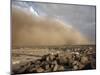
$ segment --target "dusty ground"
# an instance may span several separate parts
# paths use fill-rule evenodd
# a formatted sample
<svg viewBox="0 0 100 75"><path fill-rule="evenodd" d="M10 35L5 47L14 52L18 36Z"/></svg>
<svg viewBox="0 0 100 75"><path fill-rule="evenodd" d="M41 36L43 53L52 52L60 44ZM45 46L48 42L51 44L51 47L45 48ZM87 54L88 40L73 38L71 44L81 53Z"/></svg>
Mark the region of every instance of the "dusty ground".
<svg viewBox="0 0 100 75"><path fill-rule="evenodd" d="M41 66L39 67L43 69L42 70L40 69L41 70L38 69L40 71L36 71L37 69L33 70L32 72L28 71L26 72L28 73L32 73L36 72L34 73L41 72L48 72L59 71L75 70L90 69L95 69L96 67L96 50L95 45L82 45L80 46L62 46L56 47L58 46L48 47L40 47L20 48L12 49L12 72L15 73L27 73L25 72L26 68L25 70L21 70L24 69L19 67L22 65L28 63L31 61L31 62L35 64L32 65L32 63L30 66L36 65L36 63L33 62L38 62L36 61L40 60L42 61L38 64L40 65L45 62L49 65L46 66L48 66L51 64L46 62L48 62L48 61L52 63L55 62L56 62L56 66L55 65L53 70L47 70L42 68ZM71 67L73 68L67 69L64 68L63 70L63 67L66 67L65 63L66 64L67 63L72 63L70 64L73 66ZM47 60L47 57L52 57L49 55L53 55L53 57L55 61ZM62 68L61 70L56 69L58 68L55 69L55 68L57 65L61 65L59 66L62 67ZM61 61L65 62L64 66L63 64L59 64L58 61L58 60ZM90 67L85 67L85 65L86 65L89 64L93 66ZM71 61L69 62L62 61L64 60L68 60L66 58L71 59L67 61ZM74 63L78 63L79 67L76 66L76 65L77 64L73 65ZM83 68L81 67L83 64ZM52 67L47 68L49 69ZM45 58L45 59L43 58L44 56ZM34 67L36 68L38 66ZM20 71L20 72L18 71L19 69ZM88 63L85 62L90 62ZM63 57L67 57L65 58ZM79 59L76 59L77 58Z"/></svg>

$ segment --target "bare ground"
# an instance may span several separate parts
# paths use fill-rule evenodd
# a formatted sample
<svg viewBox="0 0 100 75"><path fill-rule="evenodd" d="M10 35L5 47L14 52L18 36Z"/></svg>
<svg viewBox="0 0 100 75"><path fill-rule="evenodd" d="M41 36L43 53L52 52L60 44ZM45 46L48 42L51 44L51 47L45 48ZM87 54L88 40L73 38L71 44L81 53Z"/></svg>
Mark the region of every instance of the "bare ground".
<svg viewBox="0 0 100 75"><path fill-rule="evenodd" d="M96 48L95 45L81 45L81 46L59 46L58 48L57 46L53 46L53 47L28 47L26 48L24 47L24 48L16 48L16 49L12 49L12 72L14 72L14 73L21 73L21 72L18 71L20 66L24 64L29 63L31 60L32 62L37 62L37 60L41 59L42 60L43 57L46 55L48 56L48 55L50 56L50 55L53 55L56 58L55 55L58 54L61 58L59 58L59 60L63 61L63 59L65 60L64 57L66 57L70 59L69 61L73 61L68 63L74 64L75 63L75 61L77 61L78 62L78 65L80 64L82 66L81 63L83 64L84 63L84 65L83 65L84 67L83 68L77 68L77 66L76 65L72 65L73 67L70 69L69 70L95 69L96 68ZM43 69L44 71L41 71L41 69L39 71L35 71L36 74L37 72L53 72L53 71L59 71L59 70L57 70L57 68L55 70L45 70L45 69ZM90 67L85 67L84 65L87 65L87 63L84 62L88 62L89 61L90 65L92 65L92 67L90 68ZM66 67L66 65L64 65L62 66L62 64L60 64L60 66L62 66L63 69L63 66ZM25 70L23 70L20 68L23 71L22 73L26 73ZM73 57L72 56L74 56L74 59L73 60L71 60ZM76 60L76 56L77 58L80 58ZM45 61L45 62L47 62L47 60L45 60L43 62ZM33 65L36 65L36 63L33 64ZM68 69L64 69L64 71ZM45 59L48 57L45 57ZM29 73L29 71L26 72ZM53 61L51 63L55 61ZM57 63L59 62L57 61ZM34 71L32 73L34 73ZM40 65L42 62L39 65ZM32 66L32 65L29 65ZM60 70L63 71L63 70ZM85 58L85 57L87 57ZM89 59L87 60L87 59ZM50 62L50 60L49 61ZM61 57L62 56L62 57ZM62 60L61 59L62 59ZM66 59L67 60L67 59ZM82 59L82 60L81 59ZM59 64L58 64L59 65ZM79 66L80 67L80 66ZM41 68L41 67L40 67ZM50 68L50 67L49 67ZM16 71L17 70L17 71Z"/></svg>

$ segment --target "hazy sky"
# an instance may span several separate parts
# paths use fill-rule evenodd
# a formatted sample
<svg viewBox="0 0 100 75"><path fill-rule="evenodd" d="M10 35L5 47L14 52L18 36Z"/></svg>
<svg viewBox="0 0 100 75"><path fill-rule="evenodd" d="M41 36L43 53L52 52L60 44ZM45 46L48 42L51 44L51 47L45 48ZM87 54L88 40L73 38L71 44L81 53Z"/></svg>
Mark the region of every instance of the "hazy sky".
<svg viewBox="0 0 100 75"><path fill-rule="evenodd" d="M36 15L43 16L51 17L60 19L66 23L71 25L77 29L85 36L93 42L95 42L95 29L96 23L95 21L96 17L95 19L96 15L95 17L96 10L95 12L96 9L95 6L83 5L76 5L66 4L62 4L46 3L30 2L13 2L13 4L16 4L21 6L25 8L30 8L31 6L34 10L31 11L35 12Z"/></svg>

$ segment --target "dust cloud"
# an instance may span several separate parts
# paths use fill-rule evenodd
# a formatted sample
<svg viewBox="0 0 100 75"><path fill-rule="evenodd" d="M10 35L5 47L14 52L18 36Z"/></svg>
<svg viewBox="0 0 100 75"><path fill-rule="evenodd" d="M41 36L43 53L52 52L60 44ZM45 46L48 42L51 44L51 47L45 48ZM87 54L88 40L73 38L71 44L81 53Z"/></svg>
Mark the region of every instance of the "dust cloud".
<svg viewBox="0 0 100 75"><path fill-rule="evenodd" d="M69 27L71 26L64 23L64 22L57 19L45 17L37 16L33 15L30 11L24 10L24 9L13 6L12 7L12 18L11 16L12 20L12 47L18 47L33 46L46 46L50 45L48 46L59 45L73 45L88 44L89 42L79 31L72 27Z"/></svg>

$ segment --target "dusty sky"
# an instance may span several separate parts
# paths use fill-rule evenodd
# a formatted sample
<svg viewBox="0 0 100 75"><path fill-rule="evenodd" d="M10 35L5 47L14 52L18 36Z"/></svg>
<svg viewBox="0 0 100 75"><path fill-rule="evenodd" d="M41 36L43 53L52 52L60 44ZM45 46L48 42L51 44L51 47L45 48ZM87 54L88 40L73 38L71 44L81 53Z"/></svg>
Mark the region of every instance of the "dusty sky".
<svg viewBox="0 0 100 75"><path fill-rule="evenodd" d="M31 2L13 2L13 4L19 5L25 8L30 8L30 6L33 10L31 11L38 16L38 15L40 16L44 16L53 18L57 18L61 20L75 28L79 31L86 37L89 39L90 39L90 41L94 43L95 41L95 28L96 24L95 20L96 18L95 19L96 15L95 17L96 10L95 12L96 9L95 6L83 5L77 5L65 4L61 4L47 3Z"/></svg>

